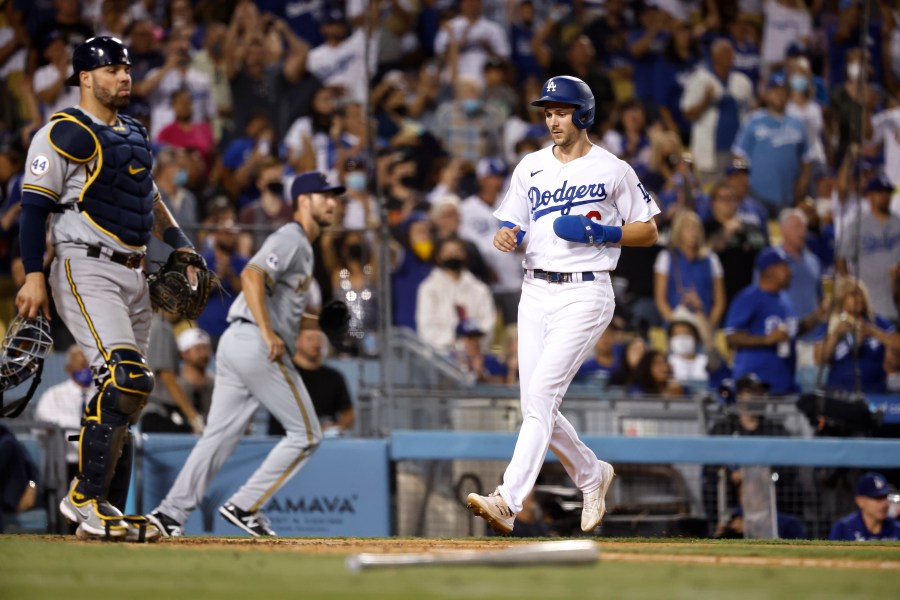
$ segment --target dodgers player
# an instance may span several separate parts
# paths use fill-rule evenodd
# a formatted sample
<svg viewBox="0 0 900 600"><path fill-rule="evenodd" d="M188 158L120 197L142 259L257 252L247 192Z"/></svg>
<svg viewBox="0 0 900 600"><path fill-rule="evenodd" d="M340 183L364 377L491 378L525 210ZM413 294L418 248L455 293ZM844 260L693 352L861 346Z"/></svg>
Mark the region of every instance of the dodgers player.
<svg viewBox="0 0 900 600"><path fill-rule="evenodd" d="M89 361L98 390L84 411L80 436L78 474L59 508L66 518L78 524L78 536L148 542L160 535L142 516L122 516L131 476L132 438L130 426L137 421L155 382L146 360L152 306L141 264L151 234L177 249L194 250L162 201L151 176L152 162L148 133L138 122L117 112L129 103L131 90L130 59L126 47L115 37L94 37L79 45L73 52L73 74L65 83L80 87L80 105L56 113L35 135L29 150L23 186L20 245L27 280L15 298L20 315L33 319L40 311L49 316L43 261L45 249L45 224L50 214L50 236L55 255L48 278L59 314Z"/></svg>
<svg viewBox="0 0 900 600"><path fill-rule="evenodd" d="M614 467L598 458L578 437L570 422L559 412L561 402L572 379L613 317L614 299L609 272L615 268L623 245L650 246L658 240L654 216L660 211L629 165L589 141L586 130L595 120L594 98L588 86L578 78L562 76L549 79L543 86L544 95L531 104L542 107L554 145L525 156L513 172L510 189L495 214L503 224L494 237L494 246L502 252L513 252L527 231L529 238L524 264L526 272L518 312L520 390L523 422L511 461L506 469L502 483L490 496L468 495L467 507L501 533L510 533L544 461L549 446L584 496L581 529L587 533L596 529L605 513L605 494L614 476Z"/></svg>
<svg viewBox="0 0 900 600"><path fill-rule="evenodd" d="M312 401L291 360L313 273L313 242L322 228L332 223L336 208L336 197L344 192L343 187L329 185L323 174L313 171L299 174L293 181L291 190L294 206L294 220L271 234L241 272L243 290L228 312L229 326L221 337L217 351L215 383L207 425L166 497L148 517L167 537L183 535L183 525L188 515L201 501L210 483L239 441L261 402L283 426L287 434L270 452L262 464L249 479L218 511L225 519L255 537L276 535L260 508L305 464L320 442L322 434Z"/></svg>

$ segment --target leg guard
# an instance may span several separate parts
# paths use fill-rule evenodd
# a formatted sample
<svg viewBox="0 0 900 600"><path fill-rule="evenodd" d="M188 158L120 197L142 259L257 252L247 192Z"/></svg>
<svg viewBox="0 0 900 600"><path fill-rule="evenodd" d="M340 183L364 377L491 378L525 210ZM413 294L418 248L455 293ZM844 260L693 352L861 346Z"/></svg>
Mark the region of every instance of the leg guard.
<svg viewBox="0 0 900 600"><path fill-rule="evenodd" d="M108 377L101 386L101 391L93 398L85 412L79 447L79 473L75 495L106 501L124 447L130 440L129 425L136 421L154 385L153 375L142 355L136 350L129 348L116 348L111 351L107 362ZM117 478L117 498L122 495L122 479L130 479L131 463L131 447L128 443L128 457L122 473ZM127 494L128 482L125 482L122 505Z"/></svg>
<svg viewBox="0 0 900 600"><path fill-rule="evenodd" d="M121 455L115 467L108 493L108 501L114 506L124 512L131 482L132 462L133 464L134 437L130 429L126 429Z"/></svg>

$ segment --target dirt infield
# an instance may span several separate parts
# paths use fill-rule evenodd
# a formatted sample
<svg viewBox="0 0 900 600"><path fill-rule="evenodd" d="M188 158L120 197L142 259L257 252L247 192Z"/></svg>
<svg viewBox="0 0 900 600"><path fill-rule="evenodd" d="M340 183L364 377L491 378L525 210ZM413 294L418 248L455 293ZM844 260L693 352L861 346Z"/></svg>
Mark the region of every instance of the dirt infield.
<svg viewBox="0 0 900 600"><path fill-rule="evenodd" d="M736 566L876 570L883 571L900 571L900 544L869 544L841 545L776 543L772 544L736 545L698 541L642 541L604 540L598 539L601 561L639 563L664 563ZM529 542L521 539L438 539L404 538L369 539L361 538L283 538L273 539L186 537L164 540L153 546L206 549L219 548L327 555L331 554L449 552L464 550L496 550ZM45 536L56 540L72 539L55 536Z"/></svg>

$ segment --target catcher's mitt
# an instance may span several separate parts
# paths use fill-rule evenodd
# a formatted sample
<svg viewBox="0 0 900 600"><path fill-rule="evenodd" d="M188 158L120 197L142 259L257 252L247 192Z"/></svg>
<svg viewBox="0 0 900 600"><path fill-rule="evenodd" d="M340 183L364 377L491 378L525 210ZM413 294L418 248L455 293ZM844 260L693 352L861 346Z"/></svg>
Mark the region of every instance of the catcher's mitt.
<svg viewBox="0 0 900 600"><path fill-rule="evenodd" d="M321 329L326 335L334 348L341 348L344 336L347 333L350 322L350 315L348 307L346 303L340 300L333 300L324 306L319 316L319 325Z"/></svg>
<svg viewBox="0 0 900 600"><path fill-rule="evenodd" d="M152 305L155 310L163 310L177 314L186 319L197 319L206 306L210 293L216 284L217 279L214 272L208 270L205 260L198 253L176 250L170 254L166 263L156 272L147 276ZM190 286L187 270L191 265L197 269L197 287Z"/></svg>

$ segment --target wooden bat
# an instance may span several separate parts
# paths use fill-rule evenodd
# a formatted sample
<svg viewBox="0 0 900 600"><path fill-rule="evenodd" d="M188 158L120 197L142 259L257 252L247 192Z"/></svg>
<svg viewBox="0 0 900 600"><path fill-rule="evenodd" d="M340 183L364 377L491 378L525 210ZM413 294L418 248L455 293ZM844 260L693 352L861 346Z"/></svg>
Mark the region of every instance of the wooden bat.
<svg viewBox="0 0 900 600"><path fill-rule="evenodd" d="M590 564L599 560L599 547L595 542L588 540L566 540L523 544L497 550L470 550L397 554L360 553L348 556L346 563L347 569L355 573L365 569L388 567L401 567L421 565L476 565L499 566L556 565Z"/></svg>

